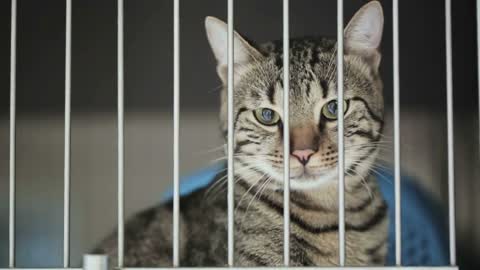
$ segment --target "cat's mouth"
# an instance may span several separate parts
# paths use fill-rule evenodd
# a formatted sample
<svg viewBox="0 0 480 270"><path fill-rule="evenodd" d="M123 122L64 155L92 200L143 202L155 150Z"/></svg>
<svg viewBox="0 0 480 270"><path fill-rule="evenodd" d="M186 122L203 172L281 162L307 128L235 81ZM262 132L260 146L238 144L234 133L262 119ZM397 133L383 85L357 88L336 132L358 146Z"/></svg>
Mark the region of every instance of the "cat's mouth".
<svg viewBox="0 0 480 270"><path fill-rule="evenodd" d="M318 178L324 177L327 174L325 173L321 173L317 174L309 173L305 171L303 173L292 176L291 175L291 179L298 180L314 180Z"/></svg>
<svg viewBox="0 0 480 270"><path fill-rule="evenodd" d="M290 171L290 175L292 179L307 180L313 180L327 176L331 174L331 171L334 171L337 166L335 165L325 166L313 165L309 165L305 166L299 165L301 166L291 166Z"/></svg>
<svg viewBox="0 0 480 270"><path fill-rule="evenodd" d="M337 175L337 170L335 165L331 167L322 169L323 170L313 170L305 167L303 168L298 168L294 169L292 168L290 176L292 188L297 189L304 189L313 188L317 187L335 180Z"/></svg>

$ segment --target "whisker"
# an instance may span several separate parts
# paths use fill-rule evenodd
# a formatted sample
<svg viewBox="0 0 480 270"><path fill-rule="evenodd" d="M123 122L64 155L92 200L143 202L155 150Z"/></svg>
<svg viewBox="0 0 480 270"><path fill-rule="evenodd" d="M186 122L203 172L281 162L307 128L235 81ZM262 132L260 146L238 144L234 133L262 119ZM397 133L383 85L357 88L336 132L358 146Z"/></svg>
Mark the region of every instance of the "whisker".
<svg viewBox="0 0 480 270"><path fill-rule="evenodd" d="M258 180L254 181L254 183L245 191L237 205L236 209L235 207L235 212L236 212L238 208L241 204L241 203L243 200L243 199L250 191L252 189L263 179L266 174L265 172L264 174L259 177Z"/></svg>
<svg viewBox="0 0 480 270"><path fill-rule="evenodd" d="M223 153L224 145L223 145L216 147L207 149L205 150L201 150L193 152L192 151L192 155L196 155L196 156L200 155L215 154L219 153Z"/></svg>
<svg viewBox="0 0 480 270"><path fill-rule="evenodd" d="M224 185L227 181L228 175L226 174L220 178L213 183L207 190L205 193L204 197L208 197L210 193L214 191L217 188L215 187L220 185L220 187ZM237 170L238 173L249 170L255 166L247 166ZM228 169L226 168L221 171L225 171ZM235 176L237 178L241 176Z"/></svg>
<svg viewBox="0 0 480 270"><path fill-rule="evenodd" d="M265 186L270 182L271 178L272 177L268 177L265 181L264 183L254 195L252 199L250 200L249 204L248 204L242 219L242 224L244 220L253 201L255 201L256 198L258 193L263 189L261 188Z"/></svg>
<svg viewBox="0 0 480 270"><path fill-rule="evenodd" d="M367 182L364 176L360 175L354 175L347 172L346 173L347 175L351 177L360 177L360 179L362 186L367 190L367 194L368 192L370 198L373 198L373 194L370 187Z"/></svg>
<svg viewBox="0 0 480 270"><path fill-rule="evenodd" d="M211 90L210 89L207 93L211 94L212 93L217 92L223 88L223 84L220 85L216 87Z"/></svg>

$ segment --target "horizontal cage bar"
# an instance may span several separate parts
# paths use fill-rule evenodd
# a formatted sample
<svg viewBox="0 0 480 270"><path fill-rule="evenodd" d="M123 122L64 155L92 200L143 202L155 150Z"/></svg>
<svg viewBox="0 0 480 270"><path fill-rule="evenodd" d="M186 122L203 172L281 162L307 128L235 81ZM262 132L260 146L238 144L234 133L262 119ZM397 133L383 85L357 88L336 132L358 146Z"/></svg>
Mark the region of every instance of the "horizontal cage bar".
<svg viewBox="0 0 480 270"><path fill-rule="evenodd" d="M420 266L416 267L409 267L393 266L391 267L235 267L238 269L249 269L253 270L260 269L283 269L306 270L350 270L371 269L378 270L458 270L459 268L455 266L435 267L424 267ZM171 267L157 268L153 267L151 268L136 268L126 267L120 269L125 270L166 270L171 269L194 270L231 270L231 267L197 267L199 268L191 267ZM0 270L83 270L83 268L0 268Z"/></svg>

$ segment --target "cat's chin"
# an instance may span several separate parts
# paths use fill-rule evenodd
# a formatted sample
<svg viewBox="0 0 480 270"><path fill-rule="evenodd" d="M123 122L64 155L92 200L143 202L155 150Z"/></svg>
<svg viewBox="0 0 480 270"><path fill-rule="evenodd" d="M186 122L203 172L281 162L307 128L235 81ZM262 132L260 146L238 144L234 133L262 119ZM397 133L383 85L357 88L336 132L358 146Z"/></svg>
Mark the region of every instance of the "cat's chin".
<svg viewBox="0 0 480 270"><path fill-rule="evenodd" d="M321 188L321 187L333 182L334 182L338 174L336 169L331 169L331 170L317 174L312 174L304 173L300 175L296 176L291 176L290 181L290 186L292 189L301 190Z"/></svg>

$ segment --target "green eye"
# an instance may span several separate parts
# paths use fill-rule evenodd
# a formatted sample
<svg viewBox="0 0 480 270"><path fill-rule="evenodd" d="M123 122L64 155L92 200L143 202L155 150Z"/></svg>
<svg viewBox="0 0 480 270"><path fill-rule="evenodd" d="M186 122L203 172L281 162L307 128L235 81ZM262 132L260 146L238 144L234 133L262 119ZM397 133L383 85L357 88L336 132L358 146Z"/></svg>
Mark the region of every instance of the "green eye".
<svg viewBox="0 0 480 270"><path fill-rule="evenodd" d="M337 118L337 109L338 107L337 100L332 100L323 106L322 111L322 113L327 119L332 120L336 120ZM344 113L346 113L348 109L348 104L345 100L343 105L344 109Z"/></svg>
<svg viewBox="0 0 480 270"><path fill-rule="evenodd" d="M279 122L280 118L279 114L273 110L266 108L260 108L253 111L254 115L258 122L259 122L264 125L269 126L275 125Z"/></svg>

